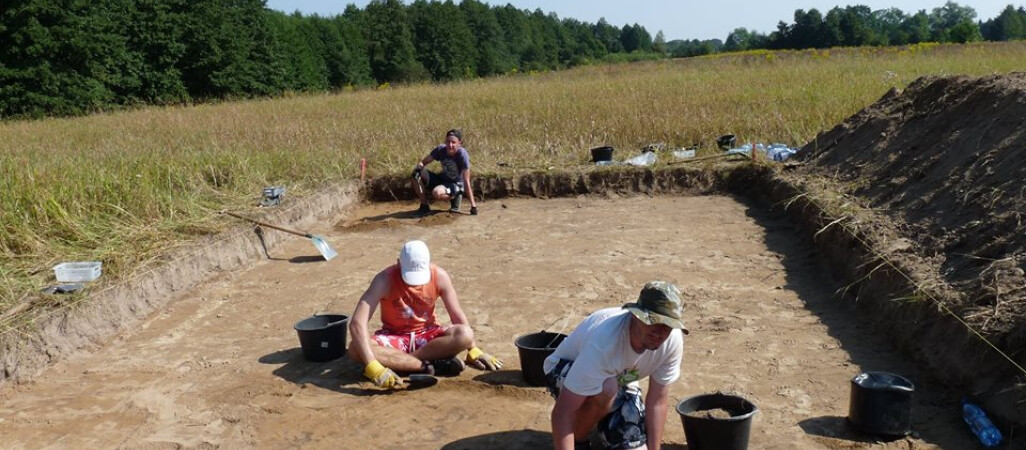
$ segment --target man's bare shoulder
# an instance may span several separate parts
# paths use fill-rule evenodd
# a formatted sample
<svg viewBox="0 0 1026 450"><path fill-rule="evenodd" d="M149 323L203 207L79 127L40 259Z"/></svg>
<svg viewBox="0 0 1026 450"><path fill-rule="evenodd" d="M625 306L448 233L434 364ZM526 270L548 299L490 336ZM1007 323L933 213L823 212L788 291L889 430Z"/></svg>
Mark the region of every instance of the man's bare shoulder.
<svg viewBox="0 0 1026 450"><path fill-rule="evenodd" d="M374 277L371 284L371 288L390 289L392 282L392 277L390 272L393 270L394 266L389 266L379 271Z"/></svg>

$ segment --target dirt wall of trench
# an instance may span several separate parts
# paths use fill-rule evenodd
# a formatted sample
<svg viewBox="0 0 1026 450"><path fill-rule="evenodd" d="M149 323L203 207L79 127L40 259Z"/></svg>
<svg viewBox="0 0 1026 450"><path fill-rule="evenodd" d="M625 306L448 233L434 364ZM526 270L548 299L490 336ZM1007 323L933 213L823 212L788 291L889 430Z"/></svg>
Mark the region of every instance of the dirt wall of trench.
<svg viewBox="0 0 1026 450"><path fill-rule="evenodd" d="M473 189L477 199L499 198L521 196L542 198L592 194L685 194L698 195L712 193L721 189L724 178L723 171L730 171L726 168L706 170L699 168L678 167L674 168L649 169L645 168L615 170L598 170L579 172L563 172L557 173L537 172L514 176L487 175L473 178ZM411 188L409 179L402 177L385 177L370 181L367 194L370 201L415 200L415 195Z"/></svg>

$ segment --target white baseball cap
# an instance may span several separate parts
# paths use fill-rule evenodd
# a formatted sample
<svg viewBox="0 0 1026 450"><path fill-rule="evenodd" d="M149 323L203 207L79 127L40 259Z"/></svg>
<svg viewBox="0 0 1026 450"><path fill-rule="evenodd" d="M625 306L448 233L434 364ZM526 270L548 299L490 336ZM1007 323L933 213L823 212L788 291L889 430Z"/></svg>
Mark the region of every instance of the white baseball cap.
<svg viewBox="0 0 1026 450"><path fill-rule="evenodd" d="M416 286L426 285L431 280L430 259L430 253L427 246L423 241L417 240L412 240L404 244L400 252L399 259L402 278L407 285Z"/></svg>

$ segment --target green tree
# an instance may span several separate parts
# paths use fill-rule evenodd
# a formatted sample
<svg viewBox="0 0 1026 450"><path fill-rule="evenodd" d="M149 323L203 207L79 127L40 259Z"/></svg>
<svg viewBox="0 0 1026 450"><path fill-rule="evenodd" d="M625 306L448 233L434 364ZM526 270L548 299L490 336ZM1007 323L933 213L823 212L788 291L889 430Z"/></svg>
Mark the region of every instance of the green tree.
<svg viewBox="0 0 1026 450"><path fill-rule="evenodd" d="M665 37L662 30L659 30L656 35L653 41L652 47L652 51L658 53L666 53L666 44Z"/></svg>
<svg viewBox="0 0 1026 450"><path fill-rule="evenodd" d="M521 56L521 62L526 70L541 70L554 69L558 67L559 57L558 37L552 22L558 23L558 18L547 15L539 8L527 16L527 23L529 42Z"/></svg>
<svg viewBox="0 0 1026 450"><path fill-rule="evenodd" d="M945 31L945 41L949 42L960 43L975 42L983 40L978 24L970 20L963 20Z"/></svg>
<svg viewBox="0 0 1026 450"><path fill-rule="evenodd" d="M463 12L467 25L473 34L477 57L476 62L478 76L487 76L504 73L511 69L509 50L504 39L503 32L494 10L487 5L475 0L463 0L460 4L460 8Z"/></svg>
<svg viewBox="0 0 1026 450"><path fill-rule="evenodd" d="M528 24L527 13L516 8L509 4L493 10L503 32L504 41L509 51L509 66L513 68L522 68L523 64L523 56L531 44L530 26Z"/></svg>
<svg viewBox="0 0 1026 450"><path fill-rule="evenodd" d="M978 27L975 22L976 12L972 7L960 5L954 1L948 0L943 7L934 8L930 14L931 30L931 38L938 42L965 42L980 34Z"/></svg>
<svg viewBox="0 0 1026 450"><path fill-rule="evenodd" d="M801 9L796 10L794 14L794 24L789 30L788 47L798 49L823 47L829 45L824 38L824 23L822 15L817 9L813 8L807 12Z"/></svg>
<svg viewBox="0 0 1026 450"><path fill-rule="evenodd" d="M1016 9L1011 5L1007 5L1005 9L996 17L981 24L981 34L985 39L993 41L1003 41L1023 39L1026 38L1026 12L1022 8Z"/></svg>
<svg viewBox="0 0 1026 450"><path fill-rule="evenodd" d="M707 40L702 40L694 39L692 40L678 40L670 41L667 46L671 56L676 58L706 55L718 52L723 49L723 42L717 39Z"/></svg>
<svg viewBox="0 0 1026 450"><path fill-rule="evenodd" d="M297 91L318 91L328 88L328 68L324 56L326 49L318 31L313 24L314 18L306 18L297 12L289 15L274 11L268 11L269 27L274 37L274 55L276 59L274 65L284 72L282 83L285 89Z"/></svg>
<svg viewBox="0 0 1026 450"><path fill-rule="evenodd" d="M130 19L124 24L128 47L142 56L142 66L139 76L139 86L136 95L147 103L163 104L187 101L189 96L178 65L186 50L183 40L183 29L186 19L183 13L185 0L136 0L134 10L130 9Z"/></svg>
<svg viewBox="0 0 1026 450"><path fill-rule="evenodd" d="M562 20L558 19L555 14L551 14L548 27L555 36L558 53L558 60L560 67L566 67L579 62L581 57L586 53L585 44L578 39L578 34L573 29L575 21L566 19Z"/></svg>
<svg viewBox="0 0 1026 450"><path fill-rule="evenodd" d="M620 45L624 46L624 51L629 53L633 51L641 50L641 36L638 32L637 23L634 26L626 25L620 31Z"/></svg>
<svg viewBox="0 0 1026 450"><path fill-rule="evenodd" d="M337 63L342 71L341 79L343 83L358 85L374 83L373 75L368 54L368 47L363 32L363 11L350 3L342 14L332 20L340 31L345 47L348 52L349 59Z"/></svg>
<svg viewBox="0 0 1026 450"><path fill-rule="evenodd" d="M724 50L729 52L749 50L750 49L758 48L755 42L755 33L743 27L739 27L729 33L724 44Z"/></svg>
<svg viewBox="0 0 1026 450"><path fill-rule="evenodd" d="M476 65L477 53L474 47L474 39L461 10L450 1L442 3L417 0L409 8L410 20L412 24L412 35L418 61L426 68L434 80L454 80L476 76L477 70Z"/></svg>
<svg viewBox="0 0 1026 450"><path fill-rule="evenodd" d="M904 35L907 36L907 43L912 44L924 42L929 42L931 37L931 28L930 19L925 10L921 10L914 14L902 22L901 29Z"/></svg>
<svg viewBox="0 0 1026 450"><path fill-rule="evenodd" d="M873 45L882 45L881 37L875 33L874 18L871 10L868 6L860 5L846 6L841 24L846 37L852 46Z"/></svg>
<svg viewBox="0 0 1026 450"><path fill-rule="evenodd" d="M652 36L644 27L639 25L636 22L633 26L635 28L639 38L639 50L646 52L650 52L652 49Z"/></svg>
<svg viewBox="0 0 1026 450"><path fill-rule="evenodd" d="M609 24L604 18L600 18L595 27L595 34L596 38L605 45L608 53L620 53L625 51L620 37L620 29Z"/></svg>
<svg viewBox="0 0 1026 450"><path fill-rule="evenodd" d="M783 21L778 21L777 30L770 34L768 42L768 48L777 49L784 49L792 47L791 38L793 25L791 25Z"/></svg>
<svg viewBox="0 0 1026 450"><path fill-rule="evenodd" d="M406 82L419 81L429 78L429 73L417 59L412 37L411 26L407 10L399 0L371 0L362 14L364 35L371 70L374 77L379 83L388 82Z"/></svg>
<svg viewBox="0 0 1026 450"><path fill-rule="evenodd" d="M192 97L200 99L268 95L280 92L285 88L286 68L279 64L274 52L273 35L269 28L269 15L264 7L263 0L192 0L184 3L183 12L187 18L183 30L183 40L186 50L178 64L184 84Z"/></svg>
<svg viewBox="0 0 1026 450"><path fill-rule="evenodd" d="M899 9L893 8L878 10L873 12L873 24L875 33L880 37L882 45L903 45L909 43L909 37L902 28L902 23L909 17Z"/></svg>
<svg viewBox="0 0 1026 450"><path fill-rule="evenodd" d="M591 24L573 19L563 19L562 24L563 28L572 36L576 45L574 51L574 55L569 64L573 66L584 64L590 61L603 58L607 53L605 45L596 38Z"/></svg>
<svg viewBox="0 0 1026 450"><path fill-rule="evenodd" d="M103 109L134 96L141 84L137 75L142 67L141 55L128 51L127 40L121 32L131 11L129 4L113 0L93 2L82 0L59 3L43 0L4 0L0 7L0 80L0 117L16 116L39 117L46 115L73 115Z"/></svg>
<svg viewBox="0 0 1026 450"><path fill-rule="evenodd" d="M339 88L348 85L364 84L370 82L369 69L365 55L361 58L356 51L363 48L362 39L352 43L346 36L346 29L350 21L340 15L332 18L314 16L309 19L317 34L321 43L321 58L324 63L328 86L332 88Z"/></svg>
<svg viewBox="0 0 1026 450"><path fill-rule="evenodd" d="M871 45L877 43L878 39L872 28L872 11L866 6L849 6L842 9L837 6L828 12L826 21L829 46L839 45L844 46L852 46Z"/></svg>

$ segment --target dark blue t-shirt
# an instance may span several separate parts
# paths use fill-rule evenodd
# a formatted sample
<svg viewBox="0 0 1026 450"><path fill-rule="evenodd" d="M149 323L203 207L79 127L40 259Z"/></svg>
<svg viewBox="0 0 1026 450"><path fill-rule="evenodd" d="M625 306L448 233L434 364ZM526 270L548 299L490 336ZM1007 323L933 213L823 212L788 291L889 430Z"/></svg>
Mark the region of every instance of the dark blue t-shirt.
<svg viewBox="0 0 1026 450"><path fill-rule="evenodd" d="M470 165L469 154L465 148L460 147L455 156L449 156L447 152L447 145L439 145L431 151L430 156L441 164L442 168L441 176L453 183L462 183L461 173L465 169L469 169Z"/></svg>

